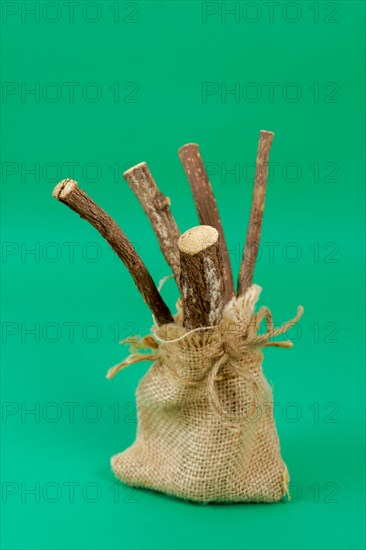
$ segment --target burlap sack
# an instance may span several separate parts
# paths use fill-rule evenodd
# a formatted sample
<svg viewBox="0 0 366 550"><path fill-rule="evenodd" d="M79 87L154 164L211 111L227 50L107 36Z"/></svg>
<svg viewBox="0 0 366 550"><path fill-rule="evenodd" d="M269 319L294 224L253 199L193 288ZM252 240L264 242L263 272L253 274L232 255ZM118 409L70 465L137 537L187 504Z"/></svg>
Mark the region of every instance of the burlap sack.
<svg viewBox="0 0 366 550"><path fill-rule="evenodd" d="M186 499L202 502L276 502L286 494L289 478L286 466L281 457L278 437L273 417L272 391L262 371L262 348L272 345L290 348L291 342L271 342L270 338L286 331L301 317L303 309L299 306L297 316L279 329L274 331L271 314L267 308L261 308L256 315L253 310L262 289L254 284L242 298L235 299L226 307L222 325L188 332L182 326L181 312L176 315L174 324L153 328L152 336L130 342L134 349L151 349L151 354L134 353L125 361L108 372L109 378L128 365L144 360L156 360L141 381L137 389L138 425L136 440L127 450L114 456L111 461L113 471L118 478L128 485L152 489ZM258 334L262 319L266 319L267 328L265 334Z"/></svg>

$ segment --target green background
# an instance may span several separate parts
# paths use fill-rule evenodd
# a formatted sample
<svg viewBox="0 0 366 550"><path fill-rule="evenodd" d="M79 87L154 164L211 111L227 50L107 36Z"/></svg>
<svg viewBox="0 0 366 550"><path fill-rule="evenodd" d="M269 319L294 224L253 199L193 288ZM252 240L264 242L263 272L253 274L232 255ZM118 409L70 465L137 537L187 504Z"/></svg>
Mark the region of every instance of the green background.
<svg viewBox="0 0 366 550"><path fill-rule="evenodd" d="M364 2L279 2L272 19L265 3L237 3L239 15L226 15L224 2L107 2L77 4L72 22L64 2L2 2L2 111L3 115L2 166L3 289L2 302L2 544L8 549L293 548L364 549L363 521L364 369L363 363L364 307L363 281L364 151ZM123 359L128 351L116 342L133 333L146 334L152 319L127 272L93 228L50 196L56 182L73 174L81 186L116 219L138 249L156 281L169 273L141 207L119 174L129 165L146 160L162 191L172 198L172 209L181 231L197 223L193 202L176 150L187 141L199 142L218 201L236 277L250 208L253 169L259 132L263 128L276 132L271 158L275 172L268 190L261 249L254 280L264 288L260 303L270 306L277 324L292 317L299 303L306 309L298 330L290 330L296 344L292 350L267 350L264 369L274 388L276 417L283 455L291 473L293 501L270 505L194 505L146 491L131 490L114 481L108 458L133 442L136 426L133 391L149 364L135 365L112 381L105 380L106 369ZM162 293L173 309L177 294L170 280ZM38 3L39 21L24 11ZM68 97L68 82L76 82L74 102ZM39 86L39 97L24 94L24 90ZM212 94L205 97L205 83L210 83ZM236 86L240 96L224 94ZM275 83L273 97L269 96L269 82ZM27 409L38 408L39 414L26 414ZM70 323L75 323L73 339L69 333ZM70 402L74 402L74 419L70 415ZM71 174L69 162L79 163ZM96 89L102 96L91 102ZM39 495L25 492L33 487Z"/></svg>

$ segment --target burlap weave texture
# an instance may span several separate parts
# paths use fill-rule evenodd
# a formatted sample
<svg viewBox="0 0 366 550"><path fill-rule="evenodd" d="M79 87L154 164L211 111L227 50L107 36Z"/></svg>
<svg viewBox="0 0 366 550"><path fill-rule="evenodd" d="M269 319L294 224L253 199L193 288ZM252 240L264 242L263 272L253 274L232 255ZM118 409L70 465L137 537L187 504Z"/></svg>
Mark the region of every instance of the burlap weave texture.
<svg viewBox="0 0 366 550"><path fill-rule="evenodd" d="M133 343L134 350L151 349L151 354L134 353L124 362L109 372L110 377L126 366L145 359L155 360L137 388L138 425L136 439L132 446L112 458L112 469L118 478L128 485L152 489L182 498L200 502L276 502L286 494L289 478L286 466L281 456L279 441L273 415L273 402L272 391L262 371L262 348L269 346L290 347L291 342L273 342L272 337L285 332L302 316L302 308L298 308L297 316L275 331L268 308L261 308L256 315L254 310L261 288L254 284L243 297L232 300L225 310L222 325L208 329L201 329L188 333L182 326L180 313L176 314L175 323L154 328L151 335ZM266 331L260 335L260 325L265 318L267 325Z"/></svg>

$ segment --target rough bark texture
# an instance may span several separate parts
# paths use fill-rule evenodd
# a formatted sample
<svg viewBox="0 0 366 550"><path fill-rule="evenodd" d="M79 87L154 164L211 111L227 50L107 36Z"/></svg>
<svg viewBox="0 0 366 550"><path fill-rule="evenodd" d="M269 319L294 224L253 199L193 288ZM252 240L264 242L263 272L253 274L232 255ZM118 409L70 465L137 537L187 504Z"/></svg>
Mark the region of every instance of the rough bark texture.
<svg viewBox="0 0 366 550"><path fill-rule="evenodd" d="M97 230L106 240L126 266L134 280L145 301L150 308L159 326L173 321L170 311L161 297L145 265L126 236L110 216L103 210L83 191L78 186L77 182L70 179L66 179L59 183L55 188L53 192L54 197L65 204L94 226Z"/></svg>
<svg viewBox="0 0 366 550"><path fill-rule="evenodd" d="M223 291L224 287L220 240L218 231L213 227L201 225L187 231L180 237L178 244L180 252L181 274L180 278L181 284L183 308L183 323L185 328L189 330L204 326L214 326L221 322L223 303Z"/></svg>
<svg viewBox="0 0 366 550"><path fill-rule="evenodd" d="M269 155L274 133L261 130L256 161L256 169L252 200L251 210L242 261L240 268L238 282L238 295L243 295L252 283L255 266L260 240L261 231L266 190L268 173L268 165Z"/></svg>
<svg viewBox="0 0 366 550"><path fill-rule="evenodd" d="M190 142L179 149L178 154L190 184L198 215L201 224L213 226L218 231L220 238L221 253L223 265L224 291L224 295L223 299L225 304L233 297L234 291L232 271L228 251L226 244L222 225L213 191L201 157L198 145Z"/></svg>
<svg viewBox="0 0 366 550"><path fill-rule="evenodd" d="M179 259L178 240L180 236L179 230L170 210L170 199L160 192L148 168L147 164L143 162L126 171L123 175L130 187L137 197L150 221L159 242L160 248L167 262L171 268L179 286L180 266Z"/></svg>

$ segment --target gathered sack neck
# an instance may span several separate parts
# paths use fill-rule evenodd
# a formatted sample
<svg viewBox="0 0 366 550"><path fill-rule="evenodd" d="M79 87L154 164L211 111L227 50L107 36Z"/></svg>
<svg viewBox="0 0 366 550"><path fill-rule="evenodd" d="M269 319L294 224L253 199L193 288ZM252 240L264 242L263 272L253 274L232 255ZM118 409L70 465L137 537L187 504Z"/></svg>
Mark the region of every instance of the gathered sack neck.
<svg viewBox="0 0 366 550"><path fill-rule="evenodd" d="M268 307L262 307L255 313L255 307L262 289L257 285L252 285L243 297L233 298L225 308L222 322L218 325L210 327L202 327L189 331L185 330L182 324L182 314L179 301L173 323L161 326L153 325L151 334L141 337L132 337L125 339L123 343L129 344L131 353L125 360L110 369L107 374L107 378L112 378L120 371L131 365L144 361L156 361L162 358L170 360L164 362L168 367L171 374L181 385L194 387L205 383L209 400L213 410L225 421L235 427L237 420L225 408L218 395L216 382L225 378L236 376L246 381L251 385L253 393L253 406L257 407L259 390L253 369L262 359L261 349L268 347L290 348L293 344L290 340L272 341L275 337L285 333L298 322L304 311L302 306L298 307L296 316L279 327L274 327L272 314ZM175 368L176 364L189 366L188 372L182 373ZM265 321L265 332L260 331L263 320Z"/></svg>

